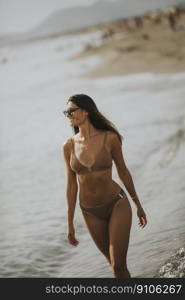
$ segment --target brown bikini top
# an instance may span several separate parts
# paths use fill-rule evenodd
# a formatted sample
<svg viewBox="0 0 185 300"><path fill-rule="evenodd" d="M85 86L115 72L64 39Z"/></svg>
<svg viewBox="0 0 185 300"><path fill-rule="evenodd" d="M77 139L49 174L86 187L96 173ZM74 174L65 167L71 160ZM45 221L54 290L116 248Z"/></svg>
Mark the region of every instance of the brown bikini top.
<svg viewBox="0 0 185 300"><path fill-rule="evenodd" d="M82 174L91 172L95 171L99 171L109 169L112 167L112 159L111 155L105 147L105 143L107 135L107 131L105 131L104 137L103 146L98 153L95 160L94 164L90 167L86 167L85 165L81 164L77 157L76 158L74 144L75 142L73 138L71 138L72 146L72 150L71 154L70 165L73 171L74 171L78 174Z"/></svg>

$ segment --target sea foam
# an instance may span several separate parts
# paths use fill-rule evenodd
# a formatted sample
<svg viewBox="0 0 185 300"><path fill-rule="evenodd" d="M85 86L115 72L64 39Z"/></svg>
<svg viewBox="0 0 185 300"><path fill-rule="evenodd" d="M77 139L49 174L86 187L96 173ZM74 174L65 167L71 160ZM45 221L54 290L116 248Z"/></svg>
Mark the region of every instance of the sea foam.
<svg viewBox="0 0 185 300"><path fill-rule="evenodd" d="M185 247L182 247L178 249L160 268L157 275L154 277L163 278L185 278Z"/></svg>

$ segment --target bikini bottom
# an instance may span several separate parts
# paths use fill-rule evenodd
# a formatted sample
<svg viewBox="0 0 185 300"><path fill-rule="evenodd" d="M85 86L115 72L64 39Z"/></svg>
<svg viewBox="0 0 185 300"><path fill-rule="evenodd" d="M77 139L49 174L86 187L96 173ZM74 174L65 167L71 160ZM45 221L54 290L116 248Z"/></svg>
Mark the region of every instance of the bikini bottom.
<svg viewBox="0 0 185 300"><path fill-rule="evenodd" d="M82 204L79 204L82 211L82 212L90 214L95 216L104 220L109 220L110 217L114 206L119 199L122 198L127 197L122 188L119 193L113 199L107 203L103 205L93 207L89 207L87 208L82 206Z"/></svg>

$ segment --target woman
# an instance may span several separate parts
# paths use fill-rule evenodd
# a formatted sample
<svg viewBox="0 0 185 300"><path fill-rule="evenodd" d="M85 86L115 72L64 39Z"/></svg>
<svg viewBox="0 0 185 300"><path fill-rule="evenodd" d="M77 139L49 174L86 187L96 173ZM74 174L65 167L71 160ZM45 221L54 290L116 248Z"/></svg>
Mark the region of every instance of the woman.
<svg viewBox="0 0 185 300"><path fill-rule="evenodd" d="M114 124L109 121L101 114L93 100L88 96L84 94L76 94L71 96L67 102L67 108L64 112L74 130L75 135L64 142L63 149L64 160L66 165L67 177L67 183L66 194L68 206L68 237L69 243L75 246L79 243L75 236L75 231L73 221L76 203L77 194L79 185L79 202L83 217L90 234L96 245L108 261L112 268L114 277L119 278L127 278L131 277L127 267L127 263L126 259L132 220L132 212L130 204L126 194L122 188L112 178L112 159L115 163L120 180L122 181L135 204L137 208L137 215L139 218L139 227L144 228L147 223L146 215L136 193L132 178L128 169L125 164L122 152L122 137L117 130Z"/></svg>

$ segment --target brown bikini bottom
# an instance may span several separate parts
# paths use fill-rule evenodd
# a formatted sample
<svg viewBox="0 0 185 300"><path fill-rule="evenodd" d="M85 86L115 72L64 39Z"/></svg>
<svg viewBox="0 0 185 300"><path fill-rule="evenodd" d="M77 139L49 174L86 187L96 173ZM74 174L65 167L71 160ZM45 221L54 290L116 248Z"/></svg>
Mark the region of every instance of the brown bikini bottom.
<svg viewBox="0 0 185 300"><path fill-rule="evenodd" d="M105 220L109 220L110 217L114 206L117 201L121 198L127 197L122 188L119 193L109 202L103 205L93 207L89 207L87 208L82 206L82 204L80 204L80 207L83 212L93 215L97 217Z"/></svg>

